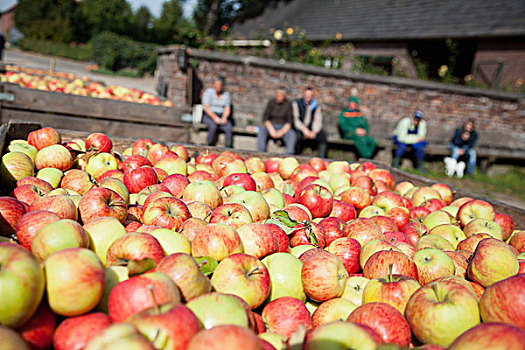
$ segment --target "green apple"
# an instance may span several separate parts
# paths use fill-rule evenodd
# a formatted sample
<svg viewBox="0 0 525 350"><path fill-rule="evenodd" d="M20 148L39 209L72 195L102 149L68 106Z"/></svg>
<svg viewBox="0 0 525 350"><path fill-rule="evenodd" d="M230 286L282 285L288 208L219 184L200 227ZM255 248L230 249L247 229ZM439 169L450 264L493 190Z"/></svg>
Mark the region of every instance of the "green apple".
<svg viewBox="0 0 525 350"><path fill-rule="evenodd" d="M440 210L448 212L451 215L455 218L459 209L459 207L451 206L446 206L440 209Z"/></svg>
<svg viewBox="0 0 525 350"><path fill-rule="evenodd" d="M118 168L118 164L116 158L112 154L103 152L95 155L90 158L89 159L86 166L86 170L92 177L96 179L106 172L110 170L114 170Z"/></svg>
<svg viewBox="0 0 525 350"><path fill-rule="evenodd" d="M270 207L267 202L265 198L261 193L253 191L247 191L237 194L230 198L229 203L237 203L242 205L246 207L249 211L251 215L254 223L255 222L268 219L270 215Z"/></svg>
<svg viewBox="0 0 525 350"><path fill-rule="evenodd" d="M439 225L447 224L451 224L455 222L454 218L451 214L446 211L441 210L437 210L437 211L432 212L426 216L423 220L423 223L427 228L429 230Z"/></svg>
<svg viewBox="0 0 525 350"><path fill-rule="evenodd" d="M305 341L303 349L308 350L343 350L348 349L371 350L376 350L376 344L371 335L368 334L364 329L353 323L342 321L335 321L316 328L310 333L308 335Z"/></svg>
<svg viewBox="0 0 525 350"><path fill-rule="evenodd" d="M29 350L30 348L24 340L19 333L10 328L6 327L0 325L0 335L2 350Z"/></svg>
<svg viewBox="0 0 525 350"><path fill-rule="evenodd" d="M149 233L158 240L166 254L167 255L178 253L184 253L191 254L191 247L190 243L186 237L179 233L169 229L162 228L154 230Z"/></svg>
<svg viewBox="0 0 525 350"><path fill-rule="evenodd" d="M350 301L354 304L358 306L362 305L363 293L365 288L367 284L370 280L364 277L360 276L350 276L347 280L343 293L340 297Z"/></svg>
<svg viewBox="0 0 525 350"><path fill-rule="evenodd" d="M9 152L20 152L24 153L30 157L33 163L34 163L35 159L35 157L38 151L37 148L31 145L22 143L11 143L7 148L8 153Z"/></svg>
<svg viewBox="0 0 525 350"><path fill-rule="evenodd" d="M75 221L68 219L63 219L49 224L39 229L33 239L31 245L31 251L40 261L44 261L48 256L57 251L69 248L89 248L89 239L82 226Z"/></svg>
<svg viewBox="0 0 525 350"><path fill-rule="evenodd" d="M453 224L443 224L433 227L429 232L429 234L437 235L445 239L451 243L455 250L460 242L467 238L466 237L462 230L457 226Z"/></svg>
<svg viewBox="0 0 525 350"><path fill-rule="evenodd" d="M377 206L373 205L369 205L361 210L358 217L369 218L373 217L374 216L384 216L386 215L385 210Z"/></svg>
<svg viewBox="0 0 525 350"><path fill-rule="evenodd" d="M46 181L51 184L52 188L56 188L58 187L63 176L63 172L61 170L54 168L44 168L39 170L36 176L38 178Z"/></svg>
<svg viewBox="0 0 525 350"><path fill-rule="evenodd" d="M488 220L483 218L477 218L470 221L463 229L463 231L466 237L469 237L476 234L481 233L487 233L492 237L501 240L503 239L503 233L500 225L492 220Z"/></svg>
<svg viewBox="0 0 525 350"><path fill-rule="evenodd" d="M115 349L138 350L153 350L154 348L150 343L139 331L136 327L128 323L115 323L95 334L86 345L85 350Z"/></svg>
<svg viewBox="0 0 525 350"><path fill-rule="evenodd" d="M219 293L209 293L197 297L189 301L186 306L192 310L202 324L204 328L209 329L219 325L233 324L248 327L249 325L249 321L247 313L242 303L235 296Z"/></svg>
<svg viewBox="0 0 525 350"><path fill-rule="evenodd" d="M97 310L108 313L108 301L111 291L115 285L122 281L129 279L128 270L127 266L110 266L105 269L105 273L104 288L102 295L99 302L97 306Z"/></svg>
<svg viewBox="0 0 525 350"><path fill-rule="evenodd" d="M315 246L311 245L298 245L300 246L293 247L290 249L290 253L297 258L299 258L302 254L308 250L315 248Z"/></svg>
<svg viewBox="0 0 525 350"><path fill-rule="evenodd" d="M358 306L354 304L350 301L346 299L342 298L335 298L330 300L323 302L315 311L312 316L313 327L315 328L327 323L339 320L346 321L348 317Z"/></svg>
<svg viewBox="0 0 525 350"><path fill-rule="evenodd" d="M285 253L275 253L264 258L262 262L267 268L270 275L271 285L269 300L270 302L280 297L287 296L293 297L305 302L306 298L301 281L301 275L302 263L298 258L291 254Z"/></svg>
<svg viewBox="0 0 525 350"><path fill-rule="evenodd" d="M286 337L280 334L275 333L271 332L265 332L258 334L259 338L264 340L271 344L276 350L285 350L287 349L286 342L287 341Z"/></svg>
<svg viewBox="0 0 525 350"><path fill-rule="evenodd" d="M5 242L0 242L0 324L9 327L17 327L22 325L32 317L39 305L44 292L44 275L40 264L33 255L21 246L16 244Z"/></svg>
<svg viewBox="0 0 525 350"><path fill-rule="evenodd" d="M83 226L89 237L90 243L90 249L94 251L105 266L106 263L106 257L109 246L118 238L128 233L127 231L117 218L111 217L101 217L92 220Z"/></svg>
<svg viewBox="0 0 525 350"><path fill-rule="evenodd" d="M423 236L417 241L415 247L417 251L429 248L433 248L443 250L455 250L453 244L446 239L440 236L433 234L428 234Z"/></svg>
<svg viewBox="0 0 525 350"><path fill-rule="evenodd" d="M417 267L419 284L424 285L440 277L455 275L455 266L451 258L444 252L438 249L427 248L416 252L412 258Z"/></svg>

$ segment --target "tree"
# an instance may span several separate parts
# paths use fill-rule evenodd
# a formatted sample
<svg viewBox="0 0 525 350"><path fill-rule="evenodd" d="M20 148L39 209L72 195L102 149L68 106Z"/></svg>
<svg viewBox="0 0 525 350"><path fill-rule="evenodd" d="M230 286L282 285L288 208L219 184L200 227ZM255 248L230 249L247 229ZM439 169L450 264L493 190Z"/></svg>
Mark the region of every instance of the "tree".
<svg viewBox="0 0 525 350"><path fill-rule="evenodd" d="M109 31L123 35L133 35L133 31L131 29L131 19L133 14L130 4L125 0L83 0L81 3L82 14L85 21L85 25L89 26L92 37L93 36L104 31Z"/></svg>
<svg viewBox="0 0 525 350"><path fill-rule="evenodd" d="M140 6L133 15L131 21L131 25L133 32L133 38L138 41L146 42L152 40L152 30L154 17L146 6Z"/></svg>
<svg viewBox="0 0 525 350"><path fill-rule="evenodd" d="M235 23L239 23L250 18L256 17L262 13L264 9L270 6L274 6L280 1L288 1L286 0L199 0L194 13L194 19L198 27L208 34L218 36L226 29Z"/></svg>
<svg viewBox="0 0 525 350"><path fill-rule="evenodd" d="M166 44L175 42L178 31L181 25L184 25L183 20L183 10L178 0L170 0L163 3L160 17L153 22L154 41L162 44Z"/></svg>
<svg viewBox="0 0 525 350"><path fill-rule="evenodd" d="M15 25L26 37L42 40L49 40L63 42L69 42L75 39L75 22L74 18L77 6L77 3L73 0L41 0L37 1L31 0L19 0L15 14Z"/></svg>

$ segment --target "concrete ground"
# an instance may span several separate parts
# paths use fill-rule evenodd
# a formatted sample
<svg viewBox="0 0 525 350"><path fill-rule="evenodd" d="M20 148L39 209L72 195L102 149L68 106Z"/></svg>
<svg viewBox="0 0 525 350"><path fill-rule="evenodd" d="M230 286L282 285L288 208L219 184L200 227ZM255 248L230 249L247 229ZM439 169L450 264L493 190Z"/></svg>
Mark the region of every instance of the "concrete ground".
<svg viewBox="0 0 525 350"><path fill-rule="evenodd" d="M93 73L86 70L86 66L91 62L84 62L49 56L23 51L16 49L8 49L4 51L4 55L2 63L8 63L17 65L28 68L37 69L44 69L49 70L52 58L55 60L55 71L71 73L81 77L85 76L94 81L104 82L107 85L120 85L129 88L135 88L147 92L155 94L155 83L153 77L139 78L124 77Z"/></svg>

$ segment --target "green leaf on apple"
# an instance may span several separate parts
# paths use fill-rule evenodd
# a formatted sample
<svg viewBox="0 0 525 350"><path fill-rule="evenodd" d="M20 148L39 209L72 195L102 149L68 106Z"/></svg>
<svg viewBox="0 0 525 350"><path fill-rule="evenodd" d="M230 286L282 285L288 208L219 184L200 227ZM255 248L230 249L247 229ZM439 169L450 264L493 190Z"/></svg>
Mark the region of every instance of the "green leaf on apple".
<svg viewBox="0 0 525 350"><path fill-rule="evenodd" d="M299 224L300 223L290 218L289 214L284 210L278 210L273 213L272 217L276 218L288 227L292 228Z"/></svg>
<svg viewBox="0 0 525 350"><path fill-rule="evenodd" d="M203 256L205 257L196 257L195 260L197 263L202 273L206 276L212 275L218 264L217 260L213 258L208 256Z"/></svg>

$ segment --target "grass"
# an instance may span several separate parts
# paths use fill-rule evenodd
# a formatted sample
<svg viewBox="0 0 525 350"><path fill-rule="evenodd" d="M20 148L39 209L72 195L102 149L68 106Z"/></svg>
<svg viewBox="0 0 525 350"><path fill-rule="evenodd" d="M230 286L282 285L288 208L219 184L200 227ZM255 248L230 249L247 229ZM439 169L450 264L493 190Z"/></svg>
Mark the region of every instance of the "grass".
<svg viewBox="0 0 525 350"><path fill-rule="evenodd" d="M136 71L126 70L122 70L115 72L111 70L103 68L99 68L99 69L89 71L92 73L102 74L114 76L130 77L135 78L139 78L143 76Z"/></svg>
<svg viewBox="0 0 525 350"><path fill-rule="evenodd" d="M448 184L454 187L459 188L472 193L512 203L521 207L525 207L525 168L516 166L512 167L504 173L498 175L482 174L477 169L472 176L466 176L461 179L455 177L451 178L447 177L444 172L442 163L427 163L426 166L428 171L425 175L411 168L402 169L410 173L421 175L434 180Z"/></svg>

